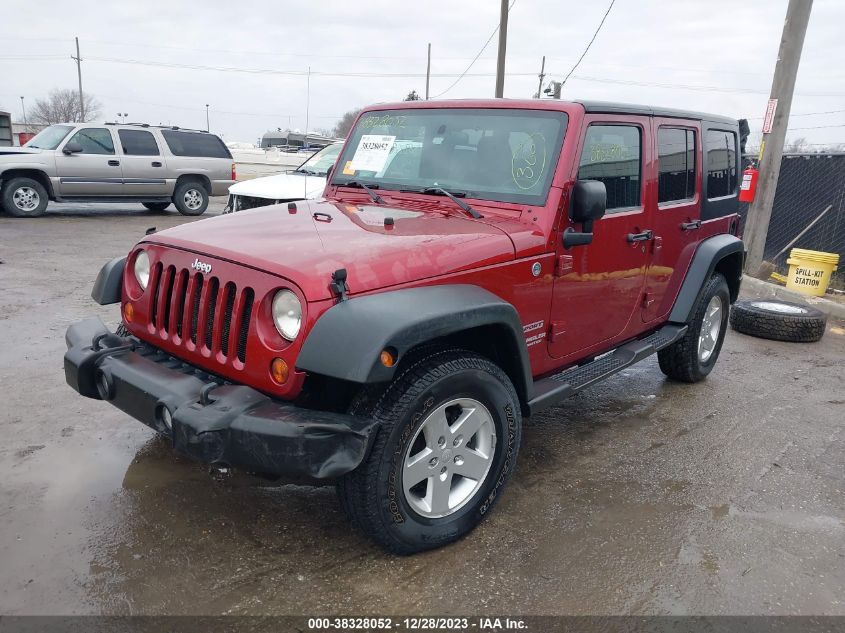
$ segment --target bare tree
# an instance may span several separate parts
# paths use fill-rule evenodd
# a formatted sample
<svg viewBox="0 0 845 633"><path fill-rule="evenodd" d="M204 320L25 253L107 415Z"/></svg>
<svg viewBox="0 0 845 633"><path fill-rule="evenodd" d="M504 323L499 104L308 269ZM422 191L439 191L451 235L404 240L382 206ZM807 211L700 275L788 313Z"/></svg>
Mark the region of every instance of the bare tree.
<svg viewBox="0 0 845 633"><path fill-rule="evenodd" d="M333 131L333 136L340 138L345 138L351 129L361 109L357 109L355 110L351 110L345 113L335 125Z"/></svg>
<svg viewBox="0 0 845 633"><path fill-rule="evenodd" d="M28 112L29 120L34 123L42 125L49 125L67 122L84 122L91 121L99 117L101 113L101 105L91 94L83 93L85 104L84 111L85 115L83 119L79 101L79 95L76 90L68 89L53 89L45 99L37 99L34 106Z"/></svg>
<svg viewBox="0 0 845 633"><path fill-rule="evenodd" d="M786 140L784 147L784 153L802 153L807 152L809 148L806 137L800 137L792 141Z"/></svg>

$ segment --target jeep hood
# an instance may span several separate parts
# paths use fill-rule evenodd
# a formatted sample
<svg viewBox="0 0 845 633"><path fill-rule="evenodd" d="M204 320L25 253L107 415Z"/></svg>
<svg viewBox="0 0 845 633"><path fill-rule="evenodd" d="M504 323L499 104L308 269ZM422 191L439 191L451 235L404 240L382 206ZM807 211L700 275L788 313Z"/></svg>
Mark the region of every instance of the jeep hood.
<svg viewBox="0 0 845 633"><path fill-rule="evenodd" d="M286 204L258 208L184 224L149 236L142 240L231 261L284 277L299 286L310 302L332 297L329 287L332 271L347 268L350 295L513 260L515 255L513 243L505 230L493 225L493 219L475 220L439 210L418 211L379 205L356 205L332 201L318 200L297 202L294 209ZM385 217L393 218L394 224L385 225Z"/></svg>
<svg viewBox="0 0 845 633"><path fill-rule="evenodd" d="M247 180L233 185L229 188L229 194L243 196L247 196L275 200L293 200L317 197L322 193L325 186L326 178L319 176L308 176L298 173L285 173L277 175Z"/></svg>

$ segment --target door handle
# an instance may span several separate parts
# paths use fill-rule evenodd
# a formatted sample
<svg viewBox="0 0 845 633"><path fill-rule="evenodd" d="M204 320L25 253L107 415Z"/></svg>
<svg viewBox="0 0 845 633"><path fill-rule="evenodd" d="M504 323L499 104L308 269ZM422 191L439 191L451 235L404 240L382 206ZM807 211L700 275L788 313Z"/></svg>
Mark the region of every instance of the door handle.
<svg viewBox="0 0 845 633"><path fill-rule="evenodd" d="M152 167L162 167L162 163L158 161L153 161L151 164Z"/></svg>
<svg viewBox="0 0 845 633"><path fill-rule="evenodd" d="M684 222L680 224L680 229L686 231L699 229L701 225L701 220L694 220L689 222Z"/></svg>
<svg viewBox="0 0 845 633"><path fill-rule="evenodd" d="M108 163L109 166L119 166L120 164L118 160L109 160Z"/></svg>
<svg viewBox="0 0 845 633"><path fill-rule="evenodd" d="M640 233L630 234L627 235L627 240L629 243L633 243L651 240L653 237L653 230L647 230Z"/></svg>

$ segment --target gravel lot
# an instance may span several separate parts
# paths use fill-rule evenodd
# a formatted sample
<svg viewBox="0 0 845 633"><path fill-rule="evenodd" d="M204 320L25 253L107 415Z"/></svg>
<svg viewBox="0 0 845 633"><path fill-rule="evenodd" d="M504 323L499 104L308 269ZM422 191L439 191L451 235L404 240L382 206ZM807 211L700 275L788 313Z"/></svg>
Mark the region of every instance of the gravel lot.
<svg viewBox="0 0 845 633"><path fill-rule="evenodd" d="M785 344L729 333L719 364L706 383L692 386L667 383L653 358L527 422L518 471L496 511L476 532L451 547L405 559L388 556L346 525L331 487L315 488L270 482L236 473L222 480L175 454L152 431L106 404L81 398L65 384L62 369L65 328L73 321L94 314L115 325L117 309L95 305L89 295L94 277L105 260L125 253L150 225L165 228L187 220L174 212L153 215L138 205L51 205L45 217L29 220L0 217L0 430L5 438L0 455L0 614L304 614L467 614L490 613L555 614L845 614L845 328L832 321L823 341L812 345ZM215 199L208 214L219 214L225 199Z"/></svg>

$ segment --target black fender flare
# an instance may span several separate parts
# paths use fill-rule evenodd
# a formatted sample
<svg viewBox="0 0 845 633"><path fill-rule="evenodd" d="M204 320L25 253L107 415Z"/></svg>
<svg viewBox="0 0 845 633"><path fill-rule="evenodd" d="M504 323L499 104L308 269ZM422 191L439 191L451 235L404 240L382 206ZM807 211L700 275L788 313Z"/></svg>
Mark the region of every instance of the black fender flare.
<svg viewBox="0 0 845 633"><path fill-rule="evenodd" d="M106 305L120 302L121 298L122 281L122 277L127 258L125 257L118 257L106 263L101 269L95 281L91 294L92 298L100 305Z"/></svg>
<svg viewBox="0 0 845 633"><path fill-rule="evenodd" d="M742 276L745 254L744 244L738 237L728 234L720 234L703 240L696 251L669 316L669 321L675 323L688 323L691 317L699 296L706 282L715 271L722 272L728 283L732 303L737 299Z"/></svg>
<svg viewBox="0 0 845 633"><path fill-rule="evenodd" d="M401 289L352 298L336 304L319 317L304 342L296 362L296 369L361 384L391 381L405 353L418 345L484 326L494 326L504 335L498 343L507 347L512 365L509 374L521 398L530 398L532 381L530 363L522 325L516 310L512 305L485 289L472 285L455 284ZM386 368L380 361L380 352L390 346L398 352L399 364Z"/></svg>

